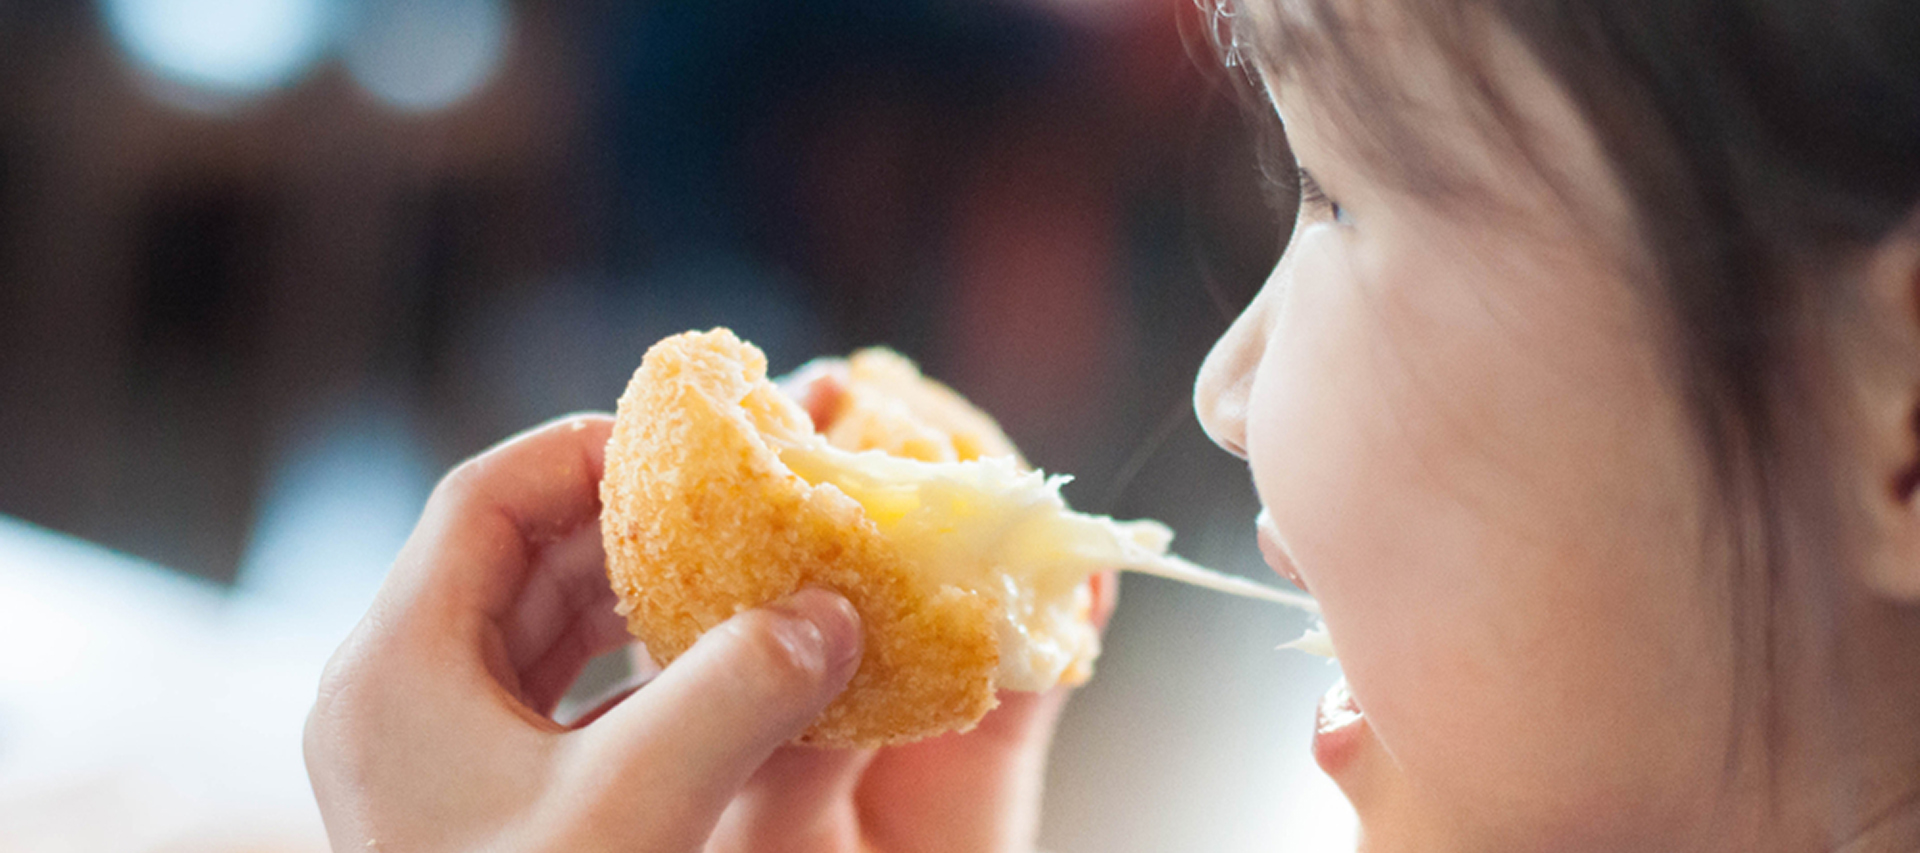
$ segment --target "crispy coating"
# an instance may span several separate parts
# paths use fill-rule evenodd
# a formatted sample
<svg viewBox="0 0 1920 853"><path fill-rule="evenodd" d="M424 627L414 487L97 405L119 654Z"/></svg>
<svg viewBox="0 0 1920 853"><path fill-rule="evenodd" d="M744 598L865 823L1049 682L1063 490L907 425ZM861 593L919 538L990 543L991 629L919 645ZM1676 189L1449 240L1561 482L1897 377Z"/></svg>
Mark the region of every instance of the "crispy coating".
<svg viewBox="0 0 1920 853"><path fill-rule="evenodd" d="M631 631L663 666L685 651L700 634L736 613L812 585L831 588L846 596L863 617L865 656L849 686L800 739L805 743L869 748L969 728L995 705L993 677L1000 655L992 618L998 603L987 596L918 577L854 501L830 487L815 488L786 468L767 438L814 432L815 419L767 380L764 354L724 329L673 336L652 347L621 398L601 488L608 573ZM842 372L844 392L826 414L825 432L834 444L850 450L871 449L932 461L1014 451L992 420L891 352L871 350L823 368Z"/></svg>
<svg viewBox="0 0 1920 853"><path fill-rule="evenodd" d="M842 365L835 359L824 363L827 370L842 373L843 393L823 428L831 444L847 450L881 449L893 455L930 462L966 461L984 456L1018 456L1017 450L992 419L949 388L923 377L909 360L890 350L875 348L857 352Z"/></svg>

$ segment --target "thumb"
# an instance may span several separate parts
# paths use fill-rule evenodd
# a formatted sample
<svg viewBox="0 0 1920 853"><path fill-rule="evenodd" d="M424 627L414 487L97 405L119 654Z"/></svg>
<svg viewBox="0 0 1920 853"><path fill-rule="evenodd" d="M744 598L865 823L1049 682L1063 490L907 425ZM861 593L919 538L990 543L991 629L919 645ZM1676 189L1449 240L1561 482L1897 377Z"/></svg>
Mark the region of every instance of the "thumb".
<svg viewBox="0 0 1920 853"><path fill-rule="evenodd" d="M728 803L776 748L800 734L844 688L859 665L863 643L858 615L842 596L822 589L806 589L763 608L742 612L708 632L650 683L573 736L576 754L591 765L602 792L622 791L632 798L602 815L618 822L635 822L633 838L653 838L669 849L697 849L714 827Z"/></svg>

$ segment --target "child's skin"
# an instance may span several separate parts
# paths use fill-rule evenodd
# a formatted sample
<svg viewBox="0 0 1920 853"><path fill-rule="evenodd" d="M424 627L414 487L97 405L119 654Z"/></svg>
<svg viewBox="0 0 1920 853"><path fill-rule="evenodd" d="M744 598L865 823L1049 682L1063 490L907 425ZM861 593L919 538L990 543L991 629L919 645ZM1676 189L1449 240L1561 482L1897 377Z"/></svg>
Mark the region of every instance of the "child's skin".
<svg viewBox="0 0 1920 853"><path fill-rule="evenodd" d="M1816 567L1837 574L1825 612L1783 591L1764 691L1735 689L1760 651L1734 640L1743 613L1703 450L1660 337L1668 320L1634 282L1647 261L1625 199L1580 117L1530 55L1504 40L1491 64L1558 179L1553 189L1465 113L1440 62L1404 45L1397 93L1480 199L1472 212L1398 190L1368 169L1329 105L1284 74L1267 75L1293 151L1332 200L1307 205L1271 280L1201 370L1195 403L1210 435L1250 463L1263 505L1262 551L1318 596L1363 718L1336 714L1315 749L1358 810L1368 853L1471 851L1900 850L1920 844L1920 511L1899 484L1920 464L1920 241L1906 231L1828 273L1858 291L1845 328L1808 324L1808 344L1836 377L1833 478L1861 507L1846 534L1858 564ZM1043 752L1063 695L1010 696L976 733L873 754L782 748L847 681L859 632L843 601L818 592L739 617L602 716L570 731L546 716L586 659L626 639L602 573L595 492L608 422L588 416L533 431L461 466L438 489L373 610L330 665L307 734L308 763L336 850L1020 850L1031 846ZM1394 44L1390 16L1376 21L1382 45Z"/></svg>
<svg viewBox="0 0 1920 853"><path fill-rule="evenodd" d="M1358 810L1368 851L1824 850L1867 831L1877 819L1920 811L1920 617L1920 548L1913 496L1887 488L1915 463L1914 414L1920 407L1920 251L1912 237L1894 238L1850 271L1880 328L1848 327L1849 339L1875 342L1850 368L1860 405L1834 427L1861 454L1843 487L1869 504L1878 561L1842 578L1836 655L1825 662L1791 659L1818 638L1795 603L1780 621L1786 677L1742 702L1735 670L1759 652L1733 643L1732 562L1715 541L1710 475L1674 369L1661 356L1659 316L1632 279L1643 254L1628 228L1627 205L1577 113L1515 41L1501 41L1492 65L1562 182L1556 195L1527 164L1472 124L1437 57L1422 54L1381 15L1370 47L1397 57L1396 94L1477 191L1470 213L1399 189L1372 174L1319 92L1273 72L1266 75L1294 154L1327 199L1303 206L1290 246L1257 299L1218 344L1201 372L1195 403L1212 438L1249 460L1264 509L1263 551L1317 596L1363 718L1320 734L1317 756ZM1858 704L1832 717L1842 692Z"/></svg>

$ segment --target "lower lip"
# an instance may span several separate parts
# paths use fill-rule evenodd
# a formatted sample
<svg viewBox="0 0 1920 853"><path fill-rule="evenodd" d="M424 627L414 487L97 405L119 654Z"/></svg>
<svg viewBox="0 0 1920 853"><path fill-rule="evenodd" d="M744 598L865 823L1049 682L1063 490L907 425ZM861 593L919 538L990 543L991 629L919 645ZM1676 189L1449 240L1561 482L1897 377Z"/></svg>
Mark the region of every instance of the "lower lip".
<svg viewBox="0 0 1920 853"><path fill-rule="evenodd" d="M1312 749L1316 763L1331 776L1336 776L1354 761L1367 734L1365 717L1342 678L1323 698L1317 711Z"/></svg>

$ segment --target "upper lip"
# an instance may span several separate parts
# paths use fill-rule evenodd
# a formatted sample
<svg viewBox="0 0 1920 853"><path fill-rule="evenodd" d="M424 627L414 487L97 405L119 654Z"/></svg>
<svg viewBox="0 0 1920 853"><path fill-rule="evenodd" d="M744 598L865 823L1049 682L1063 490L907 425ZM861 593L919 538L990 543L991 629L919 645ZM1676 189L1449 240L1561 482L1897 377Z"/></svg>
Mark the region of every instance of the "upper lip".
<svg viewBox="0 0 1920 853"><path fill-rule="evenodd" d="M1311 596L1312 592L1300 574L1297 567L1282 545L1276 528L1269 512L1263 508L1255 522L1258 544L1264 558L1271 568L1295 586Z"/></svg>

